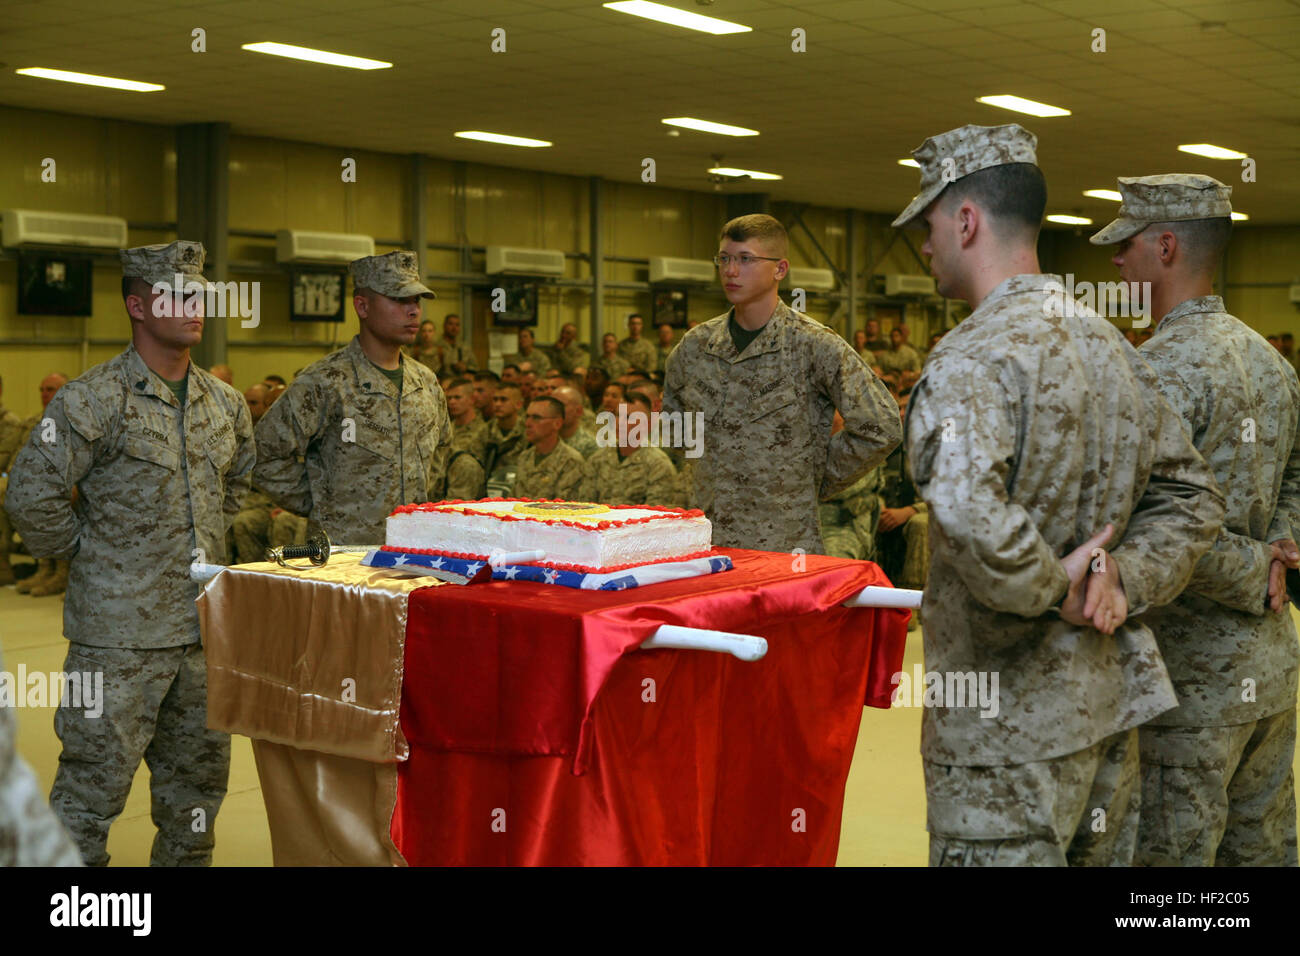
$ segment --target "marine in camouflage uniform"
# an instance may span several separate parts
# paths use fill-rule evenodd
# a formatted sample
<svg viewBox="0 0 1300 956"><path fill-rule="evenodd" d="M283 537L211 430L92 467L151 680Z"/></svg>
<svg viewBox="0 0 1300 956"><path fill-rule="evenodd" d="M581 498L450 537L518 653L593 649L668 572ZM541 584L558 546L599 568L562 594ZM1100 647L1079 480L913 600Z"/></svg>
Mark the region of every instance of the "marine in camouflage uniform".
<svg viewBox="0 0 1300 956"><path fill-rule="evenodd" d="M358 335L344 348L308 366L266 412L256 427L258 460L254 475L256 484L280 506L322 527L336 544L375 544L384 541L386 517L398 506L443 498L451 433L445 397L432 371L398 352L401 391L388 372L369 359ZM394 301L434 296L420 281L415 255L407 251L357 259L349 266L356 287L381 297L368 307L392 308Z"/></svg>
<svg viewBox="0 0 1300 956"><path fill-rule="evenodd" d="M531 363L532 370L540 380L551 368L551 362L549 356L544 351L533 344L534 338L531 329L521 329L518 334L518 352L503 355L503 366L512 364L522 369L524 362ZM529 350L526 354L523 350L526 345Z"/></svg>
<svg viewBox="0 0 1300 956"><path fill-rule="evenodd" d="M1140 729L1143 787L1137 863L1148 865L1297 865L1295 785L1293 775L1300 648L1288 605L1276 613L1267 608L1273 541L1293 542L1300 523L1300 384L1294 370L1263 338L1225 310L1221 297L1196 293L1168 310L1139 352L1156 374L1157 384L1212 470L1227 503L1225 522L1211 550L1197 563L1186 590L1168 605L1150 610L1143 619L1155 633L1180 704ZM1118 180L1123 202L1117 219L1091 239L1096 244L1121 244L1117 258L1125 282L1151 282L1155 303L1175 301L1181 294L1210 292L1213 266L1196 269L1195 232L1214 224L1193 222L1190 236L1173 223L1218 219L1221 241L1230 231L1231 188L1207 176L1173 174ZM1180 242L1172 265L1161 265L1151 250L1152 242L1171 230Z"/></svg>
<svg viewBox="0 0 1300 956"><path fill-rule="evenodd" d="M140 279L130 297L134 345L59 389L45 410L54 427L51 441L42 430L35 431L15 462L9 493L12 519L34 554L72 559L63 630L70 643L64 670L103 673L104 710L95 718L79 707L59 706L54 725L63 747L50 801L89 865L106 865L108 828L124 807L140 758L149 765L153 820L158 828L151 855L152 865L205 865L211 862L214 821L227 787L230 736L207 729L205 665L195 602L201 588L188 577L191 562L224 563L226 534L247 490L254 459L251 418L242 395L190 361L184 382L170 385L146 364L137 344L155 354L187 355L198 336L177 319L153 316L151 284L202 281L203 246L182 241L122 251L124 277ZM75 512L71 502L74 487L81 491Z"/></svg>
<svg viewBox="0 0 1300 956"><path fill-rule="evenodd" d="M656 371L658 365L658 351L656 345L643 337L635 337L629 336L620 341L618 348L618 354L628 363L629 367L645 373ZM611 379L618 377L611 374Z"/></svg>
<svg viewBox="0 0 1300 956"><path fill-rule="evenodd" d="M875 537L880 508L881 467L871 470L847 488L824 500L819 507L819 521L826 554L835 557L873 561L877 560Z"/></svg>
<svg viewBox="0 0 1300 956"><path fill-rule="evenodd" d="M879 463L901 439L897 404L845 341L829 329L777 300L769 321L741 353L729 331L734 309L688 331L668 361L662 412L703 415L702 456L689 462L692 505L703 510L712 522L715 546L775 551L825 552L818 525L818 503L846 488ZM843 431L831 436L831 421L837 408L846 422Z"/></svg>
<svg viewBox="0 0 1300 956"><path fill-rule="evenodd" d="M434 345L434 370L439 376L452 375L471 376L476 369L476 360L471 349L458 338L461 329L459 316L449 315L444 318L443 334Z"/></svg>
<svg viewBox="0 0 1300 956"><path fill-rule="evenodd" d="M575 368L588 368L589 356L586 348L576 342L577 328L571 323L566 323L561 330L561 338L550 348L550 357L552 361L552 366L567 375L572 374Z"/></svg>
<svg viewBox="0 0 1300 956"><path fill-rule="evenodd" d="M923 603L925 668L949 680L999 675L996 713L951 697L923 711L922 739L931 865L1127 864L1136 840L1140 780L1136 728L1177 703L1153 635L1138 615L1175 597L1218 532L1224 509L1212 476L1156 387L1155 376L1112 324L1081 308L1065 309L1060 277L1013 273L1014 265L1033 260L1037 224L1014 245L989 226L991 214L967 193L979 216L974 246L961 245L955 207L936 202L953 177L960 198L963 178L1005 165L1021 166L979 178L989 189L1027 189L1033 181L1046 202L1031 135L1015 123L999 127L965 127L930 139L912 153L922 168L922 190L894 224L896 228L924 215L931 228L926 244L942 294L973 300L973 314L939 342L911 396L906 423L908 461L916 488L929 506L931 561ZM1060 557L1075 554L1109 523L1115 526L1108 560L1122 575L1130 616L1111 636L1069 621L1054 609L1067 597L1070 579ZM990 281L989 272L961 273L984 260L1006 277L982 296L972 285Z"/></svg>
<svg viewBox="0 0 1300 956"><path fill-rule="evenodd" d="M685 494L673 464L665 452L656 447L646 446L632 449L624 456L618 447L598 448L587 461L592 477L592 500L603 504L620 505L650 505L681 508L685 506Z"/></svg>
<svg viewBox="0 0 1300 956"><path fill-rule="evenodd" d="M630 365L620 352L617 337L612 333L607 333L601 337L601 348L600 353L593 361L591 367L603 371L607 377L608 382L614 382L630 369Z"/></svg>

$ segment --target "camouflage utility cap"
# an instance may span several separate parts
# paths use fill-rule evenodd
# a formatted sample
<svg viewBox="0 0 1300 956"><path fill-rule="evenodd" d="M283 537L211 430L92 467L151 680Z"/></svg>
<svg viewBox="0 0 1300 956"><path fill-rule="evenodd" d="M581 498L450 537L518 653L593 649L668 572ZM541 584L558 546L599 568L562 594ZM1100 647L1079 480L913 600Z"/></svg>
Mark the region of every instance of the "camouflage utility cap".
<svg viewBox="0 0 1300 956"><path fill-rule="evenodd" d="M1230 200L1232 188L1211 177L1197 174L1161 174L1144 177L1119 177L1118 186L1123 200L1117 218L1090 238L1090 242L1096 245L1115 244L1136 235L1153 223L1184 221L1215 218L1229 218L1232 212Z"/></svg>
<svg viewBox="0 0 1300 956"><path fill-rule="evenodd" d="M1036 136L1016 123L992 127L969 125L929 138L911 154L921 168L920 190L906 208L892 223L892 227L901 227L920 217L948 184L983 169L1006 164L1023 163L1036 164Z"/></svg>
<svg viewBox="0 0 1300 956"><path fill-rule="evenodd" d="M436 298L435 294L422 283L416 253L408 251L395 251L385 255L363 257L352 261L348 267L356 288L366 288L392 298L404 298L414 296Z"/></svg>
<svg viewBox="0 0 1300 956"><path fill-rule="evenodd" d="M155 244L119 250L124 278L139 278L152 285L159 283L173 284L178 274L183 277L181 281L185 283L196 282L206 285L207 281L202 274L206 253L203 244L196 241L179 240L164 244Z"/></svg>

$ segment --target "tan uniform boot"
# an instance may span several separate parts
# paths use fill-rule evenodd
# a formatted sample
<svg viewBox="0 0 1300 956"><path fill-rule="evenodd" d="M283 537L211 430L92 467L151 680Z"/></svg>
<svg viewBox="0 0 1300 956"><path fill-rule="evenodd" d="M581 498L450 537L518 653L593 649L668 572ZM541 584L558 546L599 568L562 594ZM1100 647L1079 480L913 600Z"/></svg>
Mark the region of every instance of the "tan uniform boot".
<svg viewBox="0 0 1300 956"><path fill-rule="evenodd" d="M6 586L15 583L15 579L7 551L0 554L0 586Z"/></svg>
<svg viewBox="0 0 1300 956"><path fill-rule="evenodd" d="M16 588L17 593L30 593L32 588L43 582L45 578L51 575L53 571L53 561L48 559L36 559L37 572L17 583Z"/></svg>
<svg viewBox="0 0 1300 956"><path fill-rule="evenodd" d="M65 590L67 585L69 568L69 562L65 560L55 560L51 562L53 567L52 574L29 591L32 596L44 596L62 594Z"/></svg>

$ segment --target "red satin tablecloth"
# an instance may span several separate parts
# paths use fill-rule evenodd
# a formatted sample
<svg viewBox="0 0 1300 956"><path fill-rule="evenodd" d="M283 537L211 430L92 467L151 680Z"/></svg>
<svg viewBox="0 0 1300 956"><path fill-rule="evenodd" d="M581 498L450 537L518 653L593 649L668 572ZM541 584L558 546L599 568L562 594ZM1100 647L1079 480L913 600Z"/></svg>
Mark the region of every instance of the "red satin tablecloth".
<svg viewBox="0 0 1300 956"><path fill-rule="evenodd" d="M398 793L390 834L411 865L666 865L833 864L836 860L844 791L864 705L889 707L892 675L901 669L908 610L845 608L840 603L867 585L890 585L874 563L727 549L736 566L731 572L616 592L582 591L524 581L423 588L410 594L400 724L411 753L398 767ZM665 622L763 636L770 646L765 659L747 664L727 654L681 650L637 650Z"/></svg>

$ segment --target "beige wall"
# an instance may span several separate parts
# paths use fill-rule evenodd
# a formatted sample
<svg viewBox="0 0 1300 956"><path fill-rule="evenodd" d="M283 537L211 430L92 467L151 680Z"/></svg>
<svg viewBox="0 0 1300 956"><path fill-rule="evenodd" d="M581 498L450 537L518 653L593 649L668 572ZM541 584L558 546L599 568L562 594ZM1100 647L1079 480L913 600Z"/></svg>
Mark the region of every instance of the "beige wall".
<svg viewBox="0 0 1300 956"><path fill-rule="evenodd" d="M13 207L117 215L139 225L175 220L176 162L172 128L0 107L0 209ZM408 202L412 181L410 157L235 135L230 138L229 226L234 231L272 232L284 228L363 233L394 242L409 241ZM464 228L457 225L455 165L432 157L427 162L428 235L431 242L520 245L587 254L589 180L488 165L466 165ZM119 352L131 333L118 295L119 273L112 256L101 257L95 269L94 315L88 319L16 316L16 262L9 256L0 259L0 371L6 405L24 416L39 410L37 382L52 369L75 375ZM274 243L267 238L230 237L230 280L261 282L261 324L248 330L232 319L228 328L229 360L241 389L273 372L287 377L355 333L355 315L340 325L288 321L288 277L274 262ZM606 182L604 255L711 257L726 210L726 194L665 189L654 185ZM1300 228L1239 228L1228 263L1228 283L1290 282L1300 276ZM856 259L862 272L925 274L885 214L856 215ZM1286 288L1229 287L1229 306L1262 332L1297 328L1297 310L1287 302ZM1053 233L1044 266L1099 282L1115 278L1105 251L1090 247L1084 237ZM591 302L587 289L541 287L538 341L553 342L563 322L577 322L585 341ZM800 207L802 218L825 250L843 267L847 259L846 213L838 208ZM606 329L621 331L627 312L650 312L649 293L609 288L603 303ZM942 307L912 303L904 313L918 345L942 319ZM702 321L723 311L726 303L716 286L691 292L690 317ZM457 282L434 283L439 299L426 305L426 315L436 320L462 309ZM797 226L791 230L791 262L798 266L826 267L814 245ZM644 265L613 262L603 265L610 282L646 280ZM810 295L808 312L839 328L842 307L824 298ZM430 249L425 260L429 271L459 272L458 252ZM130 244L169 241L175 234L132 227ZM338 172L345 155L357 160L357 182L344 185ZM41 160L48 156L58 162L56 183L41 182ZM567 276L586 278L587 263L570 258ZM791 207L777 203L772 211L788 221ZM859 305L859 327L872 307ZM471 270L484 269L477 256Z"/></svg>

